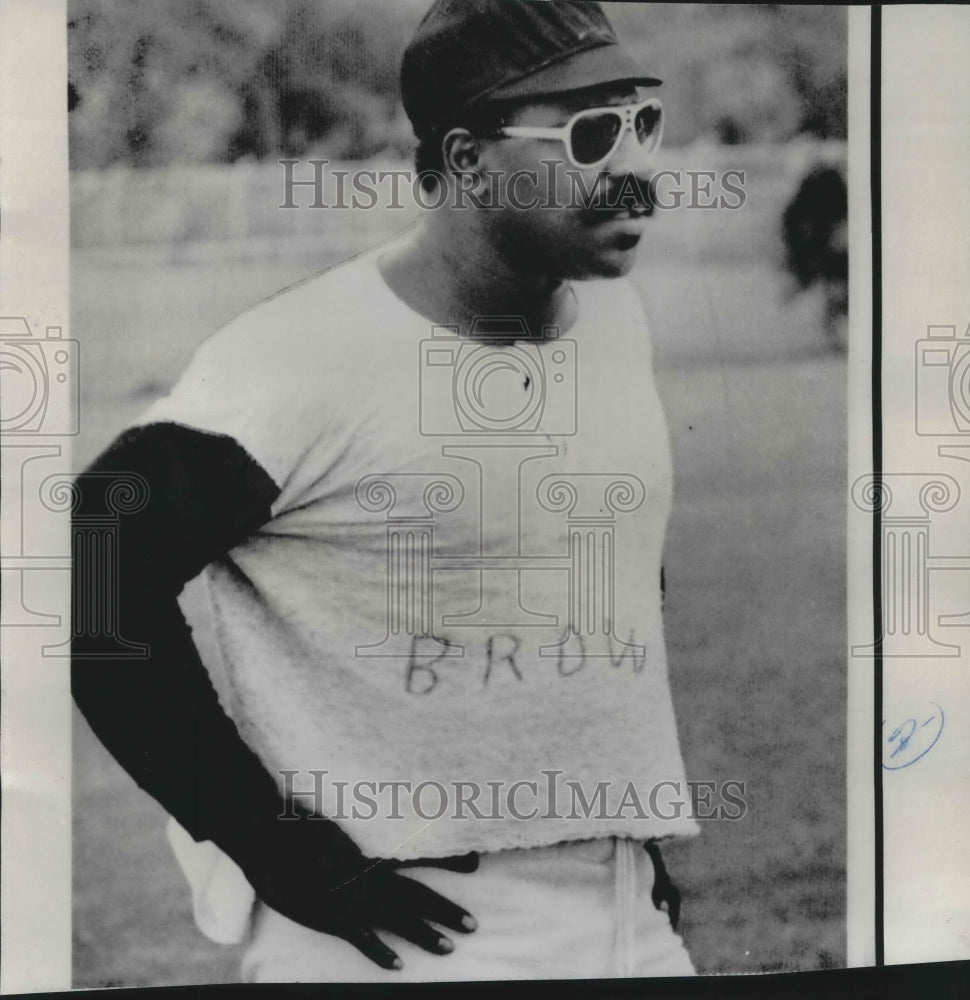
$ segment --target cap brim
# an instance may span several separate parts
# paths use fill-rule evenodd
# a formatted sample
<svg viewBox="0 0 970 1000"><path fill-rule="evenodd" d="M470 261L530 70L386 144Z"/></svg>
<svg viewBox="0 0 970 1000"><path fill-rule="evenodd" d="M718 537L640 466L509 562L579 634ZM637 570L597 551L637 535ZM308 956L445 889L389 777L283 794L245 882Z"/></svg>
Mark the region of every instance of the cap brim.
<svg viewBox="0 0 970 1000"><path fill-rule="evenodd" d="M479 99L492 100L505 100L569 92L611 83L630 83L643 86L659 86L663 81L646 74L640 65L617 44L608 44L582 51L481 95Z"/></svg>

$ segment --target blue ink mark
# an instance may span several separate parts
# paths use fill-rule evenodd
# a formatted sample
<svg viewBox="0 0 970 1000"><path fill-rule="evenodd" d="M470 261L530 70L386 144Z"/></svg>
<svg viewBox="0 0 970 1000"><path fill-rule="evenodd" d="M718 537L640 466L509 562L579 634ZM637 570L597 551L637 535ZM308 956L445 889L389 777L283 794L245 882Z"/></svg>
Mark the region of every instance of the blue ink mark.
<svg viewBox="0 0 970 1000"><path fill-rule="evenodd" d="M926 755L938 741L943 731L945 719L943 709L934 702L929 702L935 710L921 722L919 716L911 716L893 728L889 734L884 736L883 768L890 770L902 769L911 765ZM885 718L881 723L886 726Z"/></svg>

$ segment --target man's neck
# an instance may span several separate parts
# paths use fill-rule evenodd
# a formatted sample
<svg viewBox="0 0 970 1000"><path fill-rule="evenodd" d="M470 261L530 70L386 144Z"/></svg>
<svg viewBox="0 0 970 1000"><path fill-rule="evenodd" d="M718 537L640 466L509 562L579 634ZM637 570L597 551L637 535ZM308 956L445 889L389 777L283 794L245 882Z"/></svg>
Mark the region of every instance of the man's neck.
<svg viewBox="0 0 970 1000"><path fill-rule="evenodd" d="M410 307L437 324L458 324L466 335L477 317L521 317L532 337L542 337L544 329L554 326L563 334L575 320L575 297L568 282L558 277L521 272L482 242L443 238L442 232L423 225L410 240L381 259L380 270L390 289ZM475 242L476 253L467 252L468 242Z"/></svg>

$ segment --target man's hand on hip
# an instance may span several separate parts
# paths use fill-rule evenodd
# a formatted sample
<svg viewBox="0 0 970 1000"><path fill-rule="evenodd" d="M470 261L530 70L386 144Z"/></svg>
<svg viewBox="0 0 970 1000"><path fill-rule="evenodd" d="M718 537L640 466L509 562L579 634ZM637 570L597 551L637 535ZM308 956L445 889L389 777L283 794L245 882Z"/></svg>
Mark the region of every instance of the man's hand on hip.
<svg viewBox="0 0 970 1000"><path fill-rule="evenodd" d="M389 931L433 954L449 955L456 943L433 925L465 934L477 926L471 914L422 883L401 873L402 869L413 867L436 867L463 873L476 871L479 857L474 853L455 857L412 861L365 858L333 821L311 816L297 806L298 819L278 819L271 837L260 837L261 846L240 861L260 900L282 915L310 929L346 940L374 963L387 970L403 968L400 957L378 936L377 930Z"/></svg>

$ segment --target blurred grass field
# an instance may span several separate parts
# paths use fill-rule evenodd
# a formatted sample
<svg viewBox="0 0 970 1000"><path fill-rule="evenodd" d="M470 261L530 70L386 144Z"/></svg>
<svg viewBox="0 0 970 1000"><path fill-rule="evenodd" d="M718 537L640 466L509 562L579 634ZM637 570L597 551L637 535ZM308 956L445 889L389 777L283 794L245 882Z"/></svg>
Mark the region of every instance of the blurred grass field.
<svg viewBox="0 0 970 1000"><path fill-rule="evenodd" d="M667 865L684 895L683 932L700 973L802 970L839 966L845 963L845 358L825 351L816 301L787 298L785 280L762 254L689 260L665 254L661 219L633 276L653 320L659 380L673 437L677 497L666 548L667 594L666 623L675 700L688 772L693 780L744 780L748 810L742 821L709 823L696 840L666 848ZM227 259L88 249L72 257L72 334L81 340L84 431L74 456L80 468L177 376L196 344L226 319L281 287L346 255L333 245L314 253ZM164 838L164 814L110 759L78 715L75 732L75 983L77 987L194 984L235 981L238 951L207 943L191 922L188 892ZM267 346L285 347L286 331L267 331Z"/></svg>

